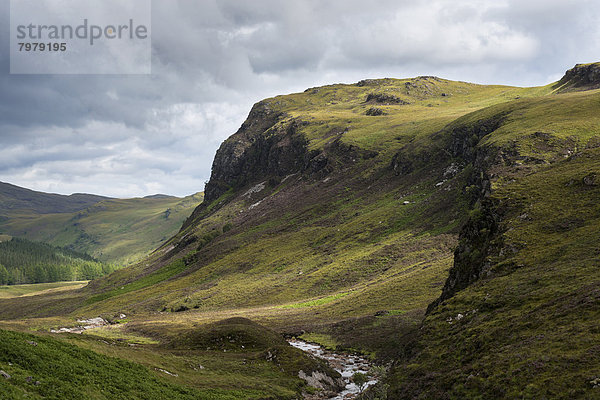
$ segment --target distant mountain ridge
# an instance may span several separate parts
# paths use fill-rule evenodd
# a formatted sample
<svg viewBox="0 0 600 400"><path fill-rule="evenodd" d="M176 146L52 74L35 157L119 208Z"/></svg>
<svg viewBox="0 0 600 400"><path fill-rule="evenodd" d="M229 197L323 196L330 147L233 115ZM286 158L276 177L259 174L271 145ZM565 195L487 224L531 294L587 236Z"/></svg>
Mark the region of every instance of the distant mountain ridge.
<svg viewBox="0 0 600 400"><path fill-rule="evenodd" d="M128 263L136 260L153 250L177 232L182 223L202 200L203 196L200 192L183 198L161 194L152 195L143 198L119 199L89 194L76 194L68 195L50 194L31 190L7 183L0 183L0 235L19 237L63 247L90 254L104 262Z"/></svg>
<svg viewBox="0 0 600 400"><path fill-rule="evenodd" d="M152 195L144 196L144 198L157 199L175 198L177 197L175 196L168 195L164 194L156 194Z"/></svg>
<svg viewBox="0 0 600 400"><path fill-rule="evenodd" d="M36 191L10 184L11 183L0 182L0 216L12 212L19 210L27 210L40 214L63 213L80 211L99 202L111 198L104 196L79 193L68 195L53 194Z"/></svg>

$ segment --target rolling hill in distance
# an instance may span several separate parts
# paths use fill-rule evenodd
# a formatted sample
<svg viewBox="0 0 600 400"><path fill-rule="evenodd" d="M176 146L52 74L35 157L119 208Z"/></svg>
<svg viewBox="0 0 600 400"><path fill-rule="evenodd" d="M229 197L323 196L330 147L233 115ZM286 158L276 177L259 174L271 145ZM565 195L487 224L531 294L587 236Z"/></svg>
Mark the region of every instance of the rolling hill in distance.
<svg viewBox="0 0 600 400"><path fill-rule="evenodd" d="M78 211L93 205L102 200L109 199L109 197L86 194L73 194L68 196L56 194L50 194L31 190L13 185L8 183L0 182L0 212L2 216L19 211L24 212L41 214L58 213L65 213Z"/></svg>
<svg viewBox="0 0 600 400"><path fill-rule="evenodd" d="M124 398L142 398L145 389L178 393L176 398L239 399L329 398L323 392L336 389L336 373L285 343L281 335L298 336L340 351L360 351L379 365L379 383L362 398L412 399L491 398L597 399L600 383L600 290L600 202L600 63L576 65L558 82L534 88L471 84L427 76L408 79L371 79L352 84L335 84L263 100L253 107L246 121L217 151L202 203L186 218L178 232L143 260L74 290L0 300L0 326L14 332L0 331L11 350L0 353L0 368L16 378L0 379L0 388L15 396L51 396L51 380L69 381L72 371L44 369L38 362L44 354L61 353L80 373L81 386L62 385L69 398L80 397L79 387L95 387L96 369L76 361L80 351L96 365L106 365L107 379L123 375ZM0 226L3 231L74 246L93 255L120 258L144 252L118 245L128 237L142 236L168 221L165 210L185 201L172 199L102 200L68 213L35 214L31 220L22 208ZM50 329L76 326L79 320L100 316L111 323L79 334L49 334ZM149 214L154 217L124 233L117 228L119 215ZM94 236L95 229L112 222L106 242ZM129 386L130 371L142 371L139 386ZM40 346L28 343L37 340L23 331L39 334ZM27 375L40 382L37 386L26 383ZM143 240L146 247L161 243ZM97 398L114 398L107 392Z"/></svg>
<svg viewBox="0 0 600 400"><path fill-rule="evenodd" d="M182 223L202 200L202 192L184 198L162 195L149 196L144 198L118 199L86 194L75 194L68 196L38 192L5 183L0 183L0 235L7 237L13 236L73 249L90 255L104 262L120 264L124 265L140 259L176 233Z"/></svg>

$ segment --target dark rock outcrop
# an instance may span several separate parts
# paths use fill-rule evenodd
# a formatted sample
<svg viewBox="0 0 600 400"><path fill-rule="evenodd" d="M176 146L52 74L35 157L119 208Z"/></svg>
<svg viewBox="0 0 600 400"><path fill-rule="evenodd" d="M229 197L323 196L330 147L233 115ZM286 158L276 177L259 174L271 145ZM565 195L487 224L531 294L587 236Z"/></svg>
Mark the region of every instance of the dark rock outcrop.
<svg viewBox="0 0 600 400"><path fill-rule="evenodd" d="M259 102L253 106L248 117L236 133L223 142L217 152L213 161L211 177L205 188L205 202L209 203L218 198L229 189L232 185L248 179L248 171L244 170L248 163L248 155L252 152L252 157L263 163L267 163L270 157L266 148L273 141L265 133L272 128L281 116L270 108L269 104L265 102ZM256 164L253 169L259 168Z"/></svg>
<svg viewBox="0 0 600 400"><path fill-rule="evenodd" d="M359 87L372 86L376 86L381 84L386 81L384 80L386 79L363 79L365 80L361 80L355 84Z"/></svg>
<svg viewBox="0 0 600 400"><path fill-rule="evenodd" d="M403 152L398 152L393 156L390 167L396 175L405 175L413 172L414 168L413 161Z"/></svg>
<svg viewBox="0 0 600 400"><path fill-rule="evenodd" d="M453 157L460 158L467 162L475 162L479 158L481 163L481 154L480 150L477 146L482 138L490 134L499 128L503 123L505 116L504 114L499 114L490 118L477 121L476 123L470 124L460 124L446 128L450 133L450 142L448 146L448 150Z"/></svg>
<svg viewBox="0 0 600 400"><path fill-rule="evenodd" d="M345 148L338 138L333 140L321 150L309 151L307 139L298 130L305 122L292 119L281 113L274 112L266 102L260 102L253 107L247 119L237 132L225 141L218 150L213 163L211 177L205 188L204 204L209 204L230 189L239 189L251 183L261 180L278 179L290 174L307 172L311 173L322 172L326 174L332 171L330 159L335 153L347 153L357 149L351 147Z"/></svg>
<svg viewBox="0 0 600 400"><path fill-rule="evenodd" d="M488 257L497 247L500 218L493 203L488 200L483 200L478 208L473 211L471 216L460 232L459 243L454 253L454 263L450 271L439 298L428 306L426 313L430 312L442 302L450 298L459 291L464 289L473 283L486 276L491 267Z"/></svg>
<svg viewBox="0 0 600 400"><path fill-rule="evenodd" d="M210 179L205 188L204 201L183 224L182 230L184 230L209 210L209 205L226 193L230 191L234 194L250 185L260 182L268 182L269 186L275 186L287 176L299 173L313 178L320 179L338 169L342 169L361 159L369 159L377 156L377 152L363 149L343 142L342 138L346 131L332 131L328 137L329 141L320 149L308 150L308 140L300 130L309 123L272 109L268 101L263 101L254 105L248 117L236 133L223 142L215 155ZM229 200L223 199L222 204Z"/></svg>
<svg viewBox="0 0 600 400"><path fill-rule="evenodd" d="M365 102L368 103L391 104L397 104L404 105L409 104L408 102L395 95L384 93L372 93L368 94Z"/></svg>
<svg viewBox="0 0 600 400"><path fill-rule="evenodd" d="M592 172L582 178L582 182L584 186L597 186L598 184L598 179L596 174Z"/></svg>
<svg viewBox="0 0 600 400"><path fill-rule="evenodd" d="M278 181L285 176L297 173L316 174L318 178L330 173L337 167L347 165L359 159L368 159L374 157L377 153L346 144L341 140L345 131L331 133L332 138L319 150L308 150L308 141L300 131L301 127L307 123L290 117L285 114L273 111L267 102L260 102L253 107L247 119L236 133L222 143L216 154L212 167L211 177L205 188L204 204L209 204L231 189L237 190L257 181Z"/></svg>
<svg viewBox="0 0 600 400"><path fill-rule="evenodd" d="M384 111L382 109L375 107L371 107L366 111L366 115L369 116L379 116L384 115Z"/></svg>
<svg viewBox="0 0 600 400"><path fill-rule="evenodd" d="M559 93L563 92L578 91L591 90L600 88L600 63L593 63L591 64L578 64L566 72L562 79L553 86Z"/></svg>
<svg viewBox="0 0 600 400"><path fill-rule="evenodd" d="M472 207L471 215L467 223L463 226L459 235L459 244L455 250L453 266L445 283L440 297L428 306L427 314L442 302L486 275L490 268L489 256L497 246L499 239L500 216L497 210L497 205L490 200L491 190L491 180L488 174L489 169L496 158L497 149L487 146L478 146L480 140L500 127L505 115L498 115L488 119L479 121L471 125L461 125L450 128L450 141L448 150L451 155L467 164L466 171L465 193Z"/></svg>

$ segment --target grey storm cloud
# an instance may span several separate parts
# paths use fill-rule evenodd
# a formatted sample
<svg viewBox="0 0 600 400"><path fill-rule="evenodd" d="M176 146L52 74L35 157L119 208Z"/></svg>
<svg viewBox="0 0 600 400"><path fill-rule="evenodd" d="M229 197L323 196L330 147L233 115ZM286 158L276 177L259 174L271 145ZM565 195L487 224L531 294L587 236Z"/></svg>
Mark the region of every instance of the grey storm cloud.
<svg viewBox="0 0 600 400"><path fill-rule="evenodd" d="M0 180L36 189L63 193L86 192L117 196L147 195L157 192L182 195L199 191L209 177L212 159L219 144L240 126L253 103L267 97L328 83L353 82L366 78L436 75L451 79L528 86L550 83L575 63L597 61L600 53L600 3L590 0L509 0L491 1L469 0L375 0L368 3L356 0L202 0L152 0L152 75L9 75L9 1L0 0L0 18Z"/></svg>

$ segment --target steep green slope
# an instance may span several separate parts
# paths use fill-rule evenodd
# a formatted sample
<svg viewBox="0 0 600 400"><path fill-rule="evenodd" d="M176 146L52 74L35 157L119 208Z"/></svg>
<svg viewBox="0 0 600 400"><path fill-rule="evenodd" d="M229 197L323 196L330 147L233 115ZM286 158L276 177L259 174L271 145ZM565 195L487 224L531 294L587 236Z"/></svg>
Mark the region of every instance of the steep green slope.
<svg viewBox="0 0 600 400"><path fill-rule="evenodd" d="M33 242L23 239L13 238L11 241L0 242L0 285L4 285L81 280L88 280L100 277L114 271L114 267L99 262L88 255L80 253L67 249L49 245L44 243Z"/></svg>
<svg viewBox="0 0 600 400"><path fill-rule="evenodd" d="M0 232L10 235L67 247L90 254L102 261L126 264L137 260L146 255L172 236L180 228L182 223L202 200L202 193L182 198L163 196L129 199L103 199L76 210L44 212L35 207L26 209L6 209L0 213L4 215L0 220ZM36 193L36 200L44 194ZM6 204L5 200L0 200L0 205Z"/></svg>
<svg viewBox="0 0 600 400"><path fill-rule="evenodd" d="M596 148L583 150L574 157L540 168L536 172L498 188L494 195L495 210L504 209L501 220L500 250L490 251L483 278L435 308L424 322L423 333L417 344L422 349L415 358L398 368L396 398L434 398L443 396L473 398L595 398L597 390L592 382L598 377L600 331L597 324L600 319L599 268L600 207L598 203L600 191L593 177L600 176L600 151Z"/></svg>
<svg viewBox="0 0 600 400"><path fill-rule="evenodd" d="M391 398L551 398L556 399L597 398L600 355L598 351L600 308L599 284L600 190L600 118L600 91L593 90L514 103L474 114L461 121L468 124L495 115L503 120L498 127L487 132L476 146L475 153L486 158L480 165L482 173L489 174L493 191L473 210L471 219L462 232L453 267L440 300L432 306L419 335L412 346L417 352L397 364Z"/></svg>

